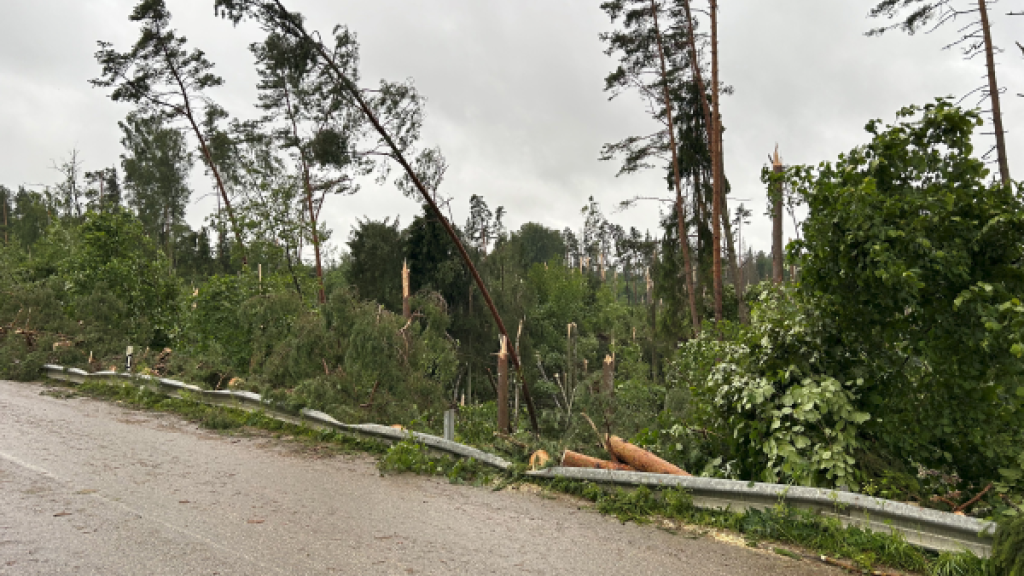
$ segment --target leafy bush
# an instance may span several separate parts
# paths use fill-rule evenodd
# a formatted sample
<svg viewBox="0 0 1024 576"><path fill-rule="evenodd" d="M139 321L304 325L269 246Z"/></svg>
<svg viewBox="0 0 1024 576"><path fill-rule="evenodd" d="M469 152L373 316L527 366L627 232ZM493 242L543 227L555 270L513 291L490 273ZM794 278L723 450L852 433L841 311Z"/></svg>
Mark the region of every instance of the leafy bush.
<svg viewBox="0 0 1024 576"><path fill-rule="evenodd" d="M769 482L794 482L806 485L857 485L854 470L854 455L859 443L858 430L870 417L857 409L857 390L861 381L841 382L831 375L835 373L821 347L823 337L831 327L814 307L804 303L799 295L777 291L766 293L753 309L751 327L736 341L710 346L699 343L682 348L682 355L712 352L719 361L710 372L705 384L694 392L716 408L715 424L733 439L735 453L739 459L743 477L757 477Z"/></svg>
<svg viewBox="0 0 1024 576"><path fill-rule="evenodd" d="M1008 186L988 182L985 164L972 156L971 135L981 121L977 112L962 111L941 99L932 105L902 109L895 124L868 123L871 142L814 169L798 166L783 176L810 208L803 239L789 245L790 259L800 264L800 284L781 290L759 287L750 325L726 336L708 334L683 346L674 363L679 378L693 386L696 403L713 408L696 413L698 421L731 436L742 477L816 485L847 485L854 488L883 469L923 468L948 472L977 487L996 479L996 469L1002 469L1005 489L1014 485L1024 441L1024 392L1017 392L1024 367L1024 309L1015 297L1024 293L1020 238L1024 230L1024 205Z"/></svg>
<svg viewBox="0 0 1024 576"><path fill-rule="evenodd" d="M1012 351L1013 340L992 317L992 303L1000 305L1024 294L1024 271L1019 266L1024 246L1018 241L1024 232L1024 204L1011 188L991 179L983 161L973 156L972 135L982 121L977 111L964 111L941 99L931 105L901 109L898 122L883 128L877 120L867 125L872 141L841 156L835 165L824 164L799 184L811 214L804 226L804 239L791 245L789 254L801 264L801 292L813 296L820 313L835 320L822 346L835 361L830 374L844 381L861 380L859 406L874 417L863 429L877 450L936 469L952 465L963 478L982 481L1020 452L1024 414L1015 388L1024 365Z"/></svg>
<svg viewBox="0 0 1024 576"><path fill-rule="evenodd" d="M124 209L111 212L89 212L83 223L73 231L71 246L65 258L58 262L58 273L67 284L71 299L67 311L74 317L85 313L85 306L94 302L77 300L100 294L108 295L118 301L123 311L120 323L127 327L126 335L139 346L164 346L177 336L180 289L166 258L145 233L140 222ZM51 236L60 231L52 230Z"/></svg>

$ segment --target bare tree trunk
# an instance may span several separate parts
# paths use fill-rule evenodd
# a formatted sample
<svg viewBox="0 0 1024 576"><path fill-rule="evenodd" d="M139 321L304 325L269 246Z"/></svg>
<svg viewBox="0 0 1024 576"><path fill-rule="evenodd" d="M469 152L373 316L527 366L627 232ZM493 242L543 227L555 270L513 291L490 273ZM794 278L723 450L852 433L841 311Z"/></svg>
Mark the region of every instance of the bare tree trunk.
<svg viewBox="0 0 1024 576"><path fill-rule="evenodd" d="M989 20L987 11L986 0L978 0L979 11L980 15L984 40L988 80L996 142L996 147L1001 179L1004 185L1009 186L1011 183L1005 141L1005 135L1001 113L1000 96L995 72L994 51Z"/></svg>
<svg viewBox="0 0 1024 576"><path fill-rule="evenodd" d="M722 316L721 253L721 238L720 231L722 186L724 182L720 150L720 124L717 46L717 0L711 0L712 44L712 102L709 106L706 96L708 91L705 86L697 57L697 49L694 34L694 25L689 0L684 0L683 4L687 21L688 37L691 56L691 65L701 96L700 100L704 114L708 148L711 156L712 186L713 268L713 285L716 319L720 321Z"/></svg>
<svg viewBox="0 0 1024 576"><path fill-rule="evenodd" d="M772 218L773 227L772 238L773 273L773 283L779 285L783 283L784 277L783 240L783 185L780 179L769 193L773 195ZM777 146L773 158L773 173L779 177L784 172Z"/></svg>
<svg viewBox="0 0 1024 576"><path fill-rule="evenodd" d="M294 270L292 260L291 247L286 243L284 252L287 266L297 292L301 299L303 297L301 287Z"/></svg>
<svg viewBox="0 0 1024 576"><path fill-rule="evenodd" d="M614 394L614 361L610 355L606 355L603 363L602 382L602 394L610 396Z"/></svg>
<svg viewBox="0 0 1024 576"><path fill-rule="evenodd" d="M662 38L658 22L656 0L651 0L651 11L658 45L661 71L664 104L666 109L673 171L673 179L676 195L676 208L678 233L684 261L684 272L688 295L692 323L695 336L699 335L701 330L701 323L697 305L692 272L693 268L689 247L689 237L684 204L681 189L681 176L679 171L678 154L671 101L668 86L668 77Z"/></svg>
<svg viewBox="0 0 1024 576"><path fill-rule="evenodd" d="M323 59L328 68L332 71L342 87L354 101L391 151L392 158L399 163L430 208L435 214L459 252L461 258L473 277L486 302L500 334L508 340L508 332L484 282L460 239L426 187L391 136L371 109L362 92L358 87L333 60L324 45L305 30L301 25L291 18L289 13L280 0L273 0L279 12L280 23L288 28L291 33L297 35L309 43ZM523 377L523 369L518 355L511 351L511 360L519 373L524 395L531 420L531 426L534 433L539 435L539 424L536 408L526 381Z"/></svg>
<svg viewBox="0 0 1024 576"><path fill-rule="evenodd" d="M720 322L723 318L723 292L721 230L722 226L722 203L724 178L722 172L720 99L718 54L717 9L717 0L710 0L712 68L712 120L713 128L712 137L714 144L712 148L714 171L713 206L712 208L713 240L714 307L716 320Z"/></svg>
<svg viewBox="0 0 1024 576"><path fill-rule="evenodd" d="M743 299L742 286L740 278L741 272L736 244L733 233L728 204L727 194L722 194L722 211L725 216L723 222L729 259L730 273L737 299L737 314L740 322L745 323L748 321L748 311L745 303ZM724 174L724 137L720 132L719 137L719 148L723 151L721 162Z"/></svg>

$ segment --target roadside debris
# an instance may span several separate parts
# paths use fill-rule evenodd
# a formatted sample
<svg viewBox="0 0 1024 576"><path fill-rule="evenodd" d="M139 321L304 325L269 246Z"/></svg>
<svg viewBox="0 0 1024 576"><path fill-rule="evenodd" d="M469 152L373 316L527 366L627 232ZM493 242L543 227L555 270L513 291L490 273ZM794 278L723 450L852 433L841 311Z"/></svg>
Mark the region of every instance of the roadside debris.
<svg viewBox="0 0 1024 576"><path fill-rule="evenodd" d="M617 436L612 435L605 437L603 444L611 457L611 461L602 460L567 450L563 454L561 466L566 467L595 468L600 469L634 471L685 476L692 476L688 472L664 460L650 452L627 442Z"/></svg>
<svg viewBox="0 0 1024 576"><path fill-rule="evenodd" d="M566 467L591 468L610 470L637 471L636 469L624 464L598 459L568 450L565 450L562 457L561 466Z"/></svg>

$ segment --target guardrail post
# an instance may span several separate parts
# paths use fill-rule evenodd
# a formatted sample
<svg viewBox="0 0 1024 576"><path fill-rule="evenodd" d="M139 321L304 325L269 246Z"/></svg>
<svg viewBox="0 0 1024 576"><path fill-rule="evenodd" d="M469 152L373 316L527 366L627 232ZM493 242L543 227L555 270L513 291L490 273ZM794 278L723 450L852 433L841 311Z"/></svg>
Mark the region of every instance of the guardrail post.
<svg viewBox="0 0 1024 576"><path fill-rule="evenodd" d="M454 441L455 437L455 429L456 409L449 409L444 412L444 439L451 441Z"/></svg>

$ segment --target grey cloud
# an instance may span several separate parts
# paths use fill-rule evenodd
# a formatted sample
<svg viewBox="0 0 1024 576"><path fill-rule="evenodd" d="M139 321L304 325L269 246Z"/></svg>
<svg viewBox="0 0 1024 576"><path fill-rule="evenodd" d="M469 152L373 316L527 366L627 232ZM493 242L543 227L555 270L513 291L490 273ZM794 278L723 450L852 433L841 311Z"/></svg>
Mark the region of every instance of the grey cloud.
<svg viewBox="0 0 1024 576"><path fill-rule="evenodd" d="M579 209L593 194L610 214L617 203L632 196L662 194L666 188L660 171L615 178L616 166L596 160L602 144L654 128L635 100L627 97L608 102L602 80L615 64L603 54L597 35L610 27L598 3L575 0L436 0L432 1L384 0L293 0L287 4L307 15L310 25L327 34L336 23L348 24L361 41L364 83L412 78L428 100L424 145L441 145L451 166L442 192L454 197L455 219L463 222L470 194L483 194L490 204L508 207L511 226L534 220L557 228L580 225ZM734 188L733 207L743 198L756 214L747 236L756 249L769 243L759 172L776 141L788 163L818 163L865 141L864 123L875 116L890 121L898 107L944 95L962 95L980 83L981 62L963 62L957 53L940 49L956 30L911 38L898 33L867 39L869 0L782 0L723 2L721 20L722 79L736 90L723 101L727 172ZM137 33L126 17L134 2L126 0L50 0L46 2L7 2L0 32L0 184L55 181L49 162L76 146L83 150L89 169L116 163L120 150L116 122L127 112L85 82L99 72L92 58L96 39L108 39L125 48ZM228 84L215 95L235 116L254 117L255 77L247 45L261 36L251 23L236 28L213 17L211 0L168 0L178 28L209 55ZM418 206L389 185L381 190L369 182L358 196L332 199L325 211L336 243L343 242L356 218L365 214L375 218L401 213L406 223ZM1001 55L1000 81L1009 89L1004 112L1011 130L1024 116L1024 100L1011 95L1024 90L1024 61L1014 52ZM197 225L214 204L208 180L196 169L196 198L188 219ZM659 206L649 203L614 218L625 225L656 230ZM996 39L1009 46L1020 21L997 16ZM1021 169L1024 137L1010 133L1011 168Z"/></svg>

